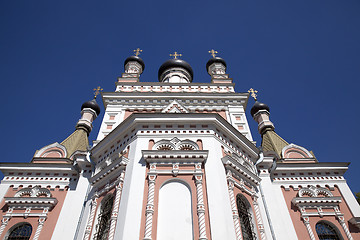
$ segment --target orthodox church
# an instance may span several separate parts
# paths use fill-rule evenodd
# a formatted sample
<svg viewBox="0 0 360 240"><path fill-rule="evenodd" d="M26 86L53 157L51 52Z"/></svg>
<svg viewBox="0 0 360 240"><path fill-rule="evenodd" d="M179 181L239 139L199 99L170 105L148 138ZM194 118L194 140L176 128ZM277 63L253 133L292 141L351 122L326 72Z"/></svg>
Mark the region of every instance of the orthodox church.
<svg viewBox="0 0 360 240"><path fill-rule="evenodd" d="M140 78L146 64L139 56L141 49L136 49L134 55L125 60L123 74L117 80L115 92L101 92L105 112L96 141L89 145L88 136L101 109L95 98L81 105L81 116L73 133L60 143L56 142L43 147L36 151L30 163L0 163L0 170L5 174L0 186L0 239L66 240L253 240L360 239L360 208L343 176L350 163L338 162L323 162L310 151L281 137L270 120L270 109L266 104L256 101L251 110L251 118L258 123L258 133L251 133L245 111L250 95L256 98L256 90L235 93L233 80L226 72L227 65L224 59L216 56L216 50L209 51L212 55L205 68L210 76L209 81L193 83L193 68L175 52L172 58L162 64L158 72L158 82L142 82ZM263 140L257 148L251 134L260 134Z"/></svg>

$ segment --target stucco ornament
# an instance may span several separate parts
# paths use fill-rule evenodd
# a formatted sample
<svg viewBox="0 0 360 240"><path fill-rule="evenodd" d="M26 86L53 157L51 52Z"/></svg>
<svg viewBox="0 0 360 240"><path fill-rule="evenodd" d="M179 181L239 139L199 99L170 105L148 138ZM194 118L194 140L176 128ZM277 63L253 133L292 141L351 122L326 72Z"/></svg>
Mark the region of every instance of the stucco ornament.
<svg viewBox="0 0 360 240"><path fill-rule="evenodd" d="M307 188L303 188L299 190L299 197L303 197L307 196L312 197L318 197L322 196L327 197L333 197L333 195L328 189L320 187L311 186Z"/></svg>
<svg viewBox="0 0 360 240"><path fill-rule="evenodd" d="M161 140L155 143L152 149L153 150L199 150L199 146L194 142L190 140L184 140L182 141L175 137L176 138L174 138L170 140Z"/></svg>
<svg viewBox="0 0 360 240"><path fill-rule="evenodd" d="M38 187L40 186L36 186L32 188L24 188L18 191L14 196L15 197L22 197L25 195L28 197L40 197L42 196L47 197L51 197L51 193L49 189Z"/></svg>

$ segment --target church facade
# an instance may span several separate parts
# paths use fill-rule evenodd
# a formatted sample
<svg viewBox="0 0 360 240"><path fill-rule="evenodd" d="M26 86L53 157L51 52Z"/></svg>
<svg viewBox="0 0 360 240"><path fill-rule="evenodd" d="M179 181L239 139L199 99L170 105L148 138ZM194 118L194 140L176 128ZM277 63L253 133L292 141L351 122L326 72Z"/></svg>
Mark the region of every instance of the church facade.
<svg viewBox="0 0 360 240"><path fill-rule="evenodd" d="M274 124L270 120L270 109L266 104L256 101L251 110L251 116L258 124L258 131L262 138L261 146L257 147L253 140L245 111L251 93L256 98L256 91L235 93L233 81L226 72L226 62L211 50L213 57L206 63L206 70L212 79L207 83L193 83L193 69L186 61L179 59L178 53L160 66L158 74L159 82L140 82L140 76L145 68L144 61L138 56L141 50L137 49L135 55L127 58L124 64L125 72L118 78L115 91L101 93L105 112L96 141L90 147L88 137L93 128L92 123L100 113L100 108L95 99L84 103L81 108L81 117L74 132L63 141L50 144L36 151L30 163L0 163L4 178L0 185L0 239L69 240L138 240L256 240L275 239L279 240L360 239L360 207L343 177L348 168L349 163L320 162L312 152L299 145L289 143L275 132Z"/></svg>

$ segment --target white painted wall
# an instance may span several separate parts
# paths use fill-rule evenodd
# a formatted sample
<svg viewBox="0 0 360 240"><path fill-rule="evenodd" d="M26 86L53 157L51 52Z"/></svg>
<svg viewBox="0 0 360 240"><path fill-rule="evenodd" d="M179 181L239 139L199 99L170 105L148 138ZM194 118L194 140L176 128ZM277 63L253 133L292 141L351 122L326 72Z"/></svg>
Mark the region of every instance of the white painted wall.
<svg viewBox="0 0 360 240"><path fill-rule="evenodd" d="M337 183L337 184L342 195L346 202L346 203L350 209L350 210L354 217L360 217L360 207L352 192L347 184L345 180L343 182Z"/></svg>
<svg viewBox="0 0 360 240"><path fill-rule="evenodd" d="M2 181L0 185L0 199L3 199L5 195L9 188L10 184L8 183L4 183L4 181Z"/></svg>
<svg viewBox="0 0 360 240"><path fill-rule="evenodd" d="M204 150L209 150L208 158L205 167L206 187L207 191L209 214L212 240L231 240L236 239L234 224L232 216L231 204L227 184L226 175L223 164L221 160L222 156L221 145L212 137L202 138Z"/></svg>
<svg viewBox="0 0 360 240"><path fill-rule="evenodd" d="M131 239L140 239L140 231L141 219L144 194L144 188L146 173L146 166L144 162L139 162L142 158L142 154L141 150L146 149L148 145L149 139L145 138L138 138L130 144L129 160L130 160L127 166L124 180L124 184L119 208L119 214L118 216L114 239L124 239L122 240Z"/></svg>
<svg viewBox="0 0 360 240"><path fill-rule="evenodd" d="M83 177L81 173L79 178L76 190L71 190L69 189L66 195L55 229L51 239L54 240L75 239L74 238L83 206L83 203L88 190L89 183L87 178Z"/></svg>
<svg viewBox="0 0 360 240"><path fill-rule="evenodd" d="M159 192L158 214L157 233L157 240L187 240L194 239L193 230L193 224L192 207L191 194L190 190L184 183L177 181L171 181L162 186Z"/></svg>
<svg viewBox="0 0 360 240"><path fill-rule="evenodd" d="M276 239L279 240L298 240L295 230L294 226L287 207L285 199L281 190L281 186L272 183L269 177L263 177L261 183L262 188L268 209L270 220L272 223Z"/></svg>

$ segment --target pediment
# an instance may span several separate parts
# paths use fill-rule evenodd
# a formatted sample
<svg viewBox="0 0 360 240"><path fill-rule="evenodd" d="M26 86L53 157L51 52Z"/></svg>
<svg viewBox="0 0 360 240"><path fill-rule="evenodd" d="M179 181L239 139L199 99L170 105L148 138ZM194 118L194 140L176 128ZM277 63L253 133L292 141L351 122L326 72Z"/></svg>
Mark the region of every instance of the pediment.
<svg viewBox="0 0 360 240"><path fill-rule="evenodd" d="M167 107L162 110L162 113L189 113L189 111L182 105L176 100L173 100Z"/></svg>
<svg viewBox="0 0 360 240"><path fill-rule="evenodd" d="M34 158L66 158L67 154L66 148L62 145L56 142L55 143L48 145L35 152Z"/></svg>
<svg viewBox="0 0 360 240"><path fill-rule="evenodd" d="M305 159L314 158L314 157L308 150L303 147L293 144L289 144L282 149L282 157L285 159Z"/></svg>

